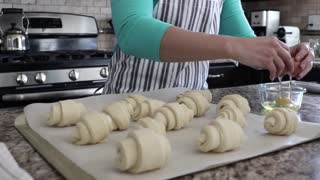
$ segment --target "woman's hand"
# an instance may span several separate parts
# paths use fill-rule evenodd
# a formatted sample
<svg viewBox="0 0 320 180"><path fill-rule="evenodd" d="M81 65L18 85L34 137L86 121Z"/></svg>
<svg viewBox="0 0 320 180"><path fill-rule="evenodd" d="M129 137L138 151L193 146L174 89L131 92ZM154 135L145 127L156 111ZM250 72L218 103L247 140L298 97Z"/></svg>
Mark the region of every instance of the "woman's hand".
<svg viewBox="0 0 320 180"><path fill-rule="evenodd" d="M259 37L255 38L234 38L230 45L232 50L231 54L232 58L237 60L241 63L255 68L260 68L269 70L270 74L270 79L273 80L281 75L286 74L292 74L294 70L294 65L293 60L291 56L289 47L285 44L274 37ZM300 56L305 55L305 53L299 53Z"/></svg>
<svg viewBox="0 0 320 180"><path fill-rule="evenodd" d="M309 47L309 44L304 43L300 43L302 44L299 44L290 48L290 52L292 57L293 57L295 66L293 76L299 79L303 78L312 68L314 59L315 58L313 49Z"/></svg>

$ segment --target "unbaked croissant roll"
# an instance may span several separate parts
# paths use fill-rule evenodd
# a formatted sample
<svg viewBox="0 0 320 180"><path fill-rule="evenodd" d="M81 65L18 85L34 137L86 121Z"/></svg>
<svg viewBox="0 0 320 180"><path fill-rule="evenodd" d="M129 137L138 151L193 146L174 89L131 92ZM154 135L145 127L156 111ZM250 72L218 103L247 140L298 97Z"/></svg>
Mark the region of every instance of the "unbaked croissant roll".
<svg viewBox="0 0 320 180"><path fill-rule="evenodd" d="M164 136L157 133L152 130L144 128L129 133L127 139L122 141L117 144L117 155L115 161L115 165L119 170L123 171L127 171L133 173L140 173L157 169L164 167L168 160L171 153L171 148L168 139Z"/></svg>
<svg viewBox="0 0 320 180"><path fill-rule="evenodd" d="M203 128L197 142L198 148L203 152L224 152L233 150L239 147L242 143L244 139L244 134L243 130L239 125L239 124L229 120L219 117L214 121L208 125Z"/></svg>
<svg viewBox="0 0 320 180"><path fill-rule="evenodd" d="M184 93L177 101L181 104L185 104L189 109L193 110L194 114L194 116L198 116L196 117L203 116L209 109L209 105L210 105L208 101L202 94L198 92L190 91L191 92Z"/></svg>
<svg viewBox="0 0 320 180"><path fill-rule="evenodd" d="M127 103L126 105L129 111L131 117L133 117L134 113L138 103L142 103L144 101L148 99L144 96L139 94L131 94L127 97L129 98L124 99L123 102Z"/></svg>
<svg viewBox="0 0 320 180"><path fill-rule="evenodd" d="M72 100L63 100L65 101L61 101L52 104L50 114L47 123L50 126L60 126L58 127L70 126L76 124L80 119L81 115L83 115L86 111L86 109L83 104L80 103Z"/></svg>
<svg viewBox="0 0 320 180"><path fill-rule="evenodd" d="M223 108L218 112L218 116L220 116L227 119L232 120L239 124L242 128L246 125L246 119L244 115L240 109L236 107L227 106Z"/></svg>
<svg viewBox="0 0 320 180"><path fill-rule="evenodd" d="M247 99L237 94L230 94L232 95L227 95L223 97L217 105L217 107L216 111L218 112L223 108L227 106L233 107L237 107L238 108L242 111L244 115L248 114L251 110L248 102Z"/></svg>
<svg viewBox="0 0 320 180"><path fill-rule="evenodd" d="M124 104L123 101L120 101L113 103L104 108L103 111L109 115L112 119L115 125L115 129L118 130L124 130L128 128L131 117L129 112L127 108Z"/></svg>
<svg viewBox="0 0 320 180"><path fill-rule="evenodd" d="M159 100L153 99L146 99L146 100L140 103L137 103L133 116L133 120L137 120L143 118L143 117L152 116L155 112L158 109L164 105L165 105L165 102Z"/></svg>
<svg viewBox="0 0 320 180"><path fill-rule="evenodd" d="M209 103L212 101L212 95L210 91L208 90L189 90L191 91L187 91L178 95L177 94L177 99L178 99L184 96L186 93L193 92L199 93L205 97Z"/></svg>
<svg viewBox="0 0 320 180"><path fill-rule="evenodd" d="M139 119L138 122L142 127L151 129L160 134L164 135L166 134L166 130L165 125L161 122L150 117L144 117L146 118Z"/></svg>
<svg viewBox="0 0 320 180"><path fill-rule="evenodd" d="M134 113L134 109L130 103L127 102L129 101L123 100L118 101L126 108L130 115L131 118Z"/></svg>
<svg viewBox="0 0 320 180"><path fill-rule="evenodd" d="M79 122L77 122L76 127L76 132L74 136L74 143L80 145L91 144L95 144L99 143L105 139L115 127L113 126L112 121L110 116L106 114L98 112L90 112L85 114L84 114Z"/></svg>
<svg viewBox="0 0 320 180"><path fill-rule="evenodd" d="M277 108L267 114L264 121L264 126L267 131L271 134L278 135L289 135L293 134L296 130L298 122L298 116L296 112L290 109L286 108Z"/></svg>
<svg viewBox="0 0 320 180"><path fill-rule="evenodd" d="M175 103L169 103L157 110L153 117L155 120L159 121L163 124L164 124L167 130L173 130L173 129L177 130L186 127L190 122L193 118L193 111L189 109L186 105L177 103L178 102L173 102Z"/></svg>

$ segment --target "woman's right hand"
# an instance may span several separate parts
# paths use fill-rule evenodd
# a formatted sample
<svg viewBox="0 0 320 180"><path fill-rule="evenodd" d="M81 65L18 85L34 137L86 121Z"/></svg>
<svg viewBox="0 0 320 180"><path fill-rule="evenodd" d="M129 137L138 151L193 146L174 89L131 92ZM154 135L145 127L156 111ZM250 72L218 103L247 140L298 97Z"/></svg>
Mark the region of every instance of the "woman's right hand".
<svg viewBox="0 0 320 180"><path fill-rule="evenodd" d="M275 37L258 37L254 38L234 38L231 45L232 49L231 55L233 59L235 59L241 63L248 66L255 68L260 68L269 70L270 74L270 79L273 80L277 77L287 74L292 74L294 70L294 65L292 57L291 58L289 47Z"/></svg>

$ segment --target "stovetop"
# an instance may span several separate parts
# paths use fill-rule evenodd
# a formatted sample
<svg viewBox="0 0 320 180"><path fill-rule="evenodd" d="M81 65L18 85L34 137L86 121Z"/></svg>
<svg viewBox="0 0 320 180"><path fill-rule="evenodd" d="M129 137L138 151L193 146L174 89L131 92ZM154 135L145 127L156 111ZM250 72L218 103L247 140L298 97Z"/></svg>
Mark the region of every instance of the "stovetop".
<svg viewBox="0 0 320 180"><path fill-rule="evenodd" d="M25 71L43 69L49 70L53 69L70 68L81 68L88 67L103 66L108 65L113 54L113 51L91 50L75 50L73 51L62 51L34 52L30 51L22 52L0 52L0 72Z"/></svg>

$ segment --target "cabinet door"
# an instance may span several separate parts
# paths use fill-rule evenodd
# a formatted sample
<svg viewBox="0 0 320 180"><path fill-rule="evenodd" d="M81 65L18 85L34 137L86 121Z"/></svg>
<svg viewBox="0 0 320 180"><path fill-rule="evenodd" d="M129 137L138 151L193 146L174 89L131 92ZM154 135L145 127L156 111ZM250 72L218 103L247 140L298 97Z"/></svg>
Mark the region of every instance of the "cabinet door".
<svg viewBox="0 0 320 180"><path fill-rule="evenodd" d="M238 78L238 80L236 83L237 86L246 85L250 85L263 83L270 82L269 77L269 72L266 70L258 70L247 66L241 65L239 67L239 76L243 77L242 78Z"/></svg>
<svg viewBox="0 0 320 180"><path fill-rule="evenodd" d="M312 69L305 77L301 79L301 81L316 82L320 83L320 66L316 65L312 68Z"/></svg>

